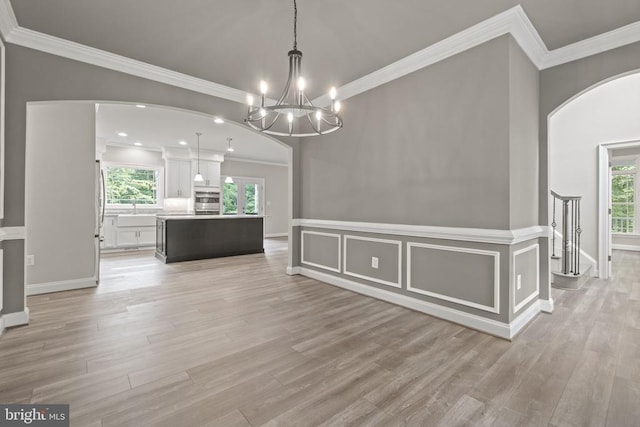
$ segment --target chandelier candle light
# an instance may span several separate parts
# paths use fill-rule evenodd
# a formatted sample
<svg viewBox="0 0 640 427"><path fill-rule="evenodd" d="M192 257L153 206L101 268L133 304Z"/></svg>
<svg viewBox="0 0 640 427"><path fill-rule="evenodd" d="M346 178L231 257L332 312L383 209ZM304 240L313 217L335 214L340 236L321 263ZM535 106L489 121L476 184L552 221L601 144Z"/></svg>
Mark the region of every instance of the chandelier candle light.
<svg viewBox="0 0 640 427"><path fill-rule="evenodd" d="M261 95L259 105L254 105L254 97L250 93L247 97L248 113L245 122L252 128L264 133L272 135L301 137L322 135L336 131L344 125L339 114L340 108L340 103L336 98L336 90L333 86L329 92L331 103L329 108L323 108L314 106L305 93L306 83L301 73L302 52L297 49L297 7L296 0L294 1L293 49L288 52L289 62L289 73L285 88L280 97L274 105L265 106L265 99L268 88L266 81L261 81L259 86Z"/></svg>

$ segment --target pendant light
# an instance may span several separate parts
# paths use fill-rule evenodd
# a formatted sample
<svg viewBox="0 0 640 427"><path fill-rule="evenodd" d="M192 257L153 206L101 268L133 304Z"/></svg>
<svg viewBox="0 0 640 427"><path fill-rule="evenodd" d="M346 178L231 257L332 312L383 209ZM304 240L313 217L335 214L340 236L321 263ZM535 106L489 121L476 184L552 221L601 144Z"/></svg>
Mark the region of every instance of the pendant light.
<svg viewBox="0 0 640 427"><path fill-rule="evenodd" d="M196 132L197 138L197 173L194 178L195 183L196 182L203 182L204 180L202 175L201 174L199 169L200 165L200 136L203 134L199 132Z"/></svg>
<svg viewBox="0 0 640 427"><path fill-rule="evenodd" d="M231 144L232 138L227 138L228 144L228 146L227 151L230 152L234 152L234 149Z"/></svg>
<svg viewBox="0 0 640 427"><path fill-rule="evenodd" d="M233 184L234 182L232 177L230 176L228 176L226 177L224 182L228 184Z"/></svg>

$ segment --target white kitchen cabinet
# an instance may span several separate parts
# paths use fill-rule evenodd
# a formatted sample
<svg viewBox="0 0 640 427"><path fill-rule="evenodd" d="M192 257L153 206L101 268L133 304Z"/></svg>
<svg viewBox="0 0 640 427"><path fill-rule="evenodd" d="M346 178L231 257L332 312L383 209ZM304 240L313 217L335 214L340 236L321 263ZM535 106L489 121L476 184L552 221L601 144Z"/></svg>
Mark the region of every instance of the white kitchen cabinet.
<svg viewBox="0 0 640 427"><path fill-rule="evenodd" d="M194 182L194 187L220 187L220 162L207 160L200 160L199 170L203 178L203 182ZM197 160L194 160L192 166L195 174L198 170L198 164Z"/></svg>
<svg viewBox="0 0 640 427"><path fill-rule="evenodd" d="M103 224L102 226L101 235L103 239L101 243L101 249L110 249L116 247L116 230L117 226L116 224L117 216L113 215L105 215Z"/></svg>
<svg viewBox="0 0 640 427"><path fill-rule="evenodd" d="M117 232L117 247L121 248L132 247L138 247L138 232L137 228L131 227L118 227Z"/></svg>
<svg viewBox="0 0 640 427"><path fill-rule="evenodd" d="M156 244L156 227L142 227L138 229L138 243L139 247L154 247Z"/></svg>
<svg viewBox="0 0 640 427"><path fill-rule="evenodd" d="M156 239L155 227L118 227L117 232L117 248L132 248L151 247L155 246L155 237Z"/></svg>
<svg viewBox="0 0 640 427"><path fill-rule="evenodd" d="M192 197L191 192L191 183L193 179L191 175L191 162L187 160L170 159L166 161L165 176L166 185L165 186L165 198L188 198Z"/></svg>

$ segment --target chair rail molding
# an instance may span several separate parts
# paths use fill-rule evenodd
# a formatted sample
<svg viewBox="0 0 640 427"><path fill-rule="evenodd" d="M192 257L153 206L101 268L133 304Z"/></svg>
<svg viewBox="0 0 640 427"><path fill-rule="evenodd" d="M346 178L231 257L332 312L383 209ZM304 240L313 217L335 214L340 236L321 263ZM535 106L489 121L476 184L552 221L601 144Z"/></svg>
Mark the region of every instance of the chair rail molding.
<svg viewBox="0 0 640 427"><path fill-rule="evenodd" d="M25 239L26 235L25 226L15 226L13 227L0 227L0 241L7 240L20 240Z"/></svg>
<svg viewBox="0 0 640 427"><path fill-rule="evenodd" d="M369 233L452 240L508 245L512 245L541 237L547 238L549 234L548 227L539 225L513 230L481 229L457 227L449 227L414 225L378 223L308 219L293 219L293 227L306 227Z"/></svg>

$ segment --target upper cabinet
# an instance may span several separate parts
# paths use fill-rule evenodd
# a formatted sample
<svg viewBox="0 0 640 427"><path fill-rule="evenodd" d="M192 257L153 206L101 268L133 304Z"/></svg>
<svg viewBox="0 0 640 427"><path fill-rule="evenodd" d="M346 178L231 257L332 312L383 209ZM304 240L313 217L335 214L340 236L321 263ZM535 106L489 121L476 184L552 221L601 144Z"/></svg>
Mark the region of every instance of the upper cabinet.
<svg viewBox="0 0 640 427"><path fill-rule="evenodd" d="M191 183L193 178L191 175L191 163L189 160L173 159L166 160L165 177L166 177L165 194L165 198L188 198L192 197L191 190Z"/></svg>
<svg viewBox="0 0 640 427"><path fill-rule="evenodd" d="M199 166L197 160L195 160L192 165L194 172L198 172L198 167L200 172L203 177L203 181L199 182L194 182L194 186L199 188L202 187L220 187L220 162L216 161L204 160L200 160Z"/></svg>
<svg viewBox="0 0 640 427"><path fill-rule="evenodd" d="M220 186L220 176L221 164L224 160L224 154L217 152L202 150L199 153L192 149L163 147L163 157L165 161L165 198L194 198L194 190L219 190ZM203 177L203 181L199 182L194 182L194 178L198 170Z"/></svg>

